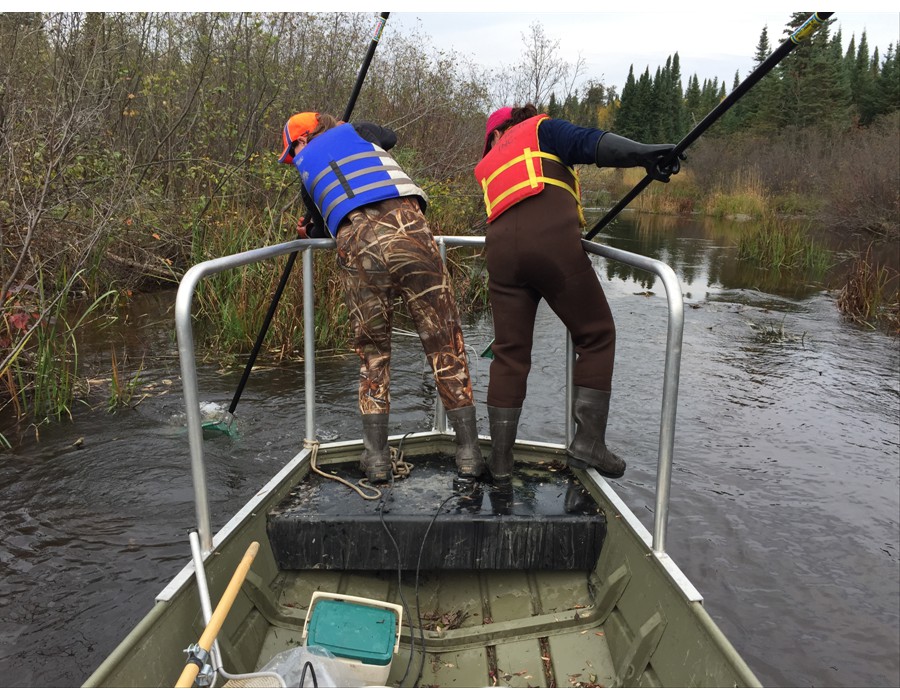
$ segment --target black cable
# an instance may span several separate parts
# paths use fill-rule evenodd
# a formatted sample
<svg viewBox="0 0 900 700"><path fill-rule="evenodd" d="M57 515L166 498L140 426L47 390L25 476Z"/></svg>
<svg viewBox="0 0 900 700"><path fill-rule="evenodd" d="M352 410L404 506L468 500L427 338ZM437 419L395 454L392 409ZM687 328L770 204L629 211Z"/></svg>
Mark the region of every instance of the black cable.
<svg viewBox="0 0 900 700"><path fill-rule="evenodd" d="M425 542L432 526L446 504L452 499L461 497L468 494L453 493L444 500L440 505L429 523L423 536L416 568L414 588L422 650L420 657L420 662L419 671L413 686L415 689L421 679L424 668L424 664L426 655L425 650L424 629L421 616L421 609L419 601L419 576L422 556L424 551ZM480 487L476 483L476 488Z"/></svg>
<svg viewBox="0 0 900 700"><path fill-rule="evenodd" d="M423 536L418 557L414 581L414 585L421 650L419 670L413 688L417 687L423 673L426 654L425 650L424 627L422 623L421 610L419 602L419 575L424 547L431 528L444 507L450 500L471 494L453 493L440 504L429 523ZM405 673L398 682L399 687L402 687L409 674L415 654L415 631L411 623L412 618L408 604L402 592L402 566L400 549L384 518L384 495L382 495L381 504L378 509L381 523L393 545L397 556L398 594L410 625L410 652ZM403 442L410 433L403 435L398 446L398 453L402 454L402 448ZM393 496L393 483L394 479L392 470L391 499Z"/></svg>
<svg viewBox="0 0 900 700"><path fill-rule="evenodd" d="M412 620L408 605L402 592L402 578L401 555L399 547L384 519L384 493L382 493L381 502L378 509L381 524L388 536L394 546L397 557L398 589L398 595L408 620ZM406 670L398 683L401 687L407 676L410 669L415 647L412 626L410 623L410 655ZM398 454L402 454L402 446L403 442L409 433L402 436L398 447ZM394 475L392 468L391 473L391 487L389 493L393 499Z"/></svg>
<svg viewBox="0 0 900 700"><path fill-rule="evenodd" d="M304 664L299 683L299 687L302 688L304 687L306 673L308 669L309 670L314 688L318 688L318 684L316 674L314 668L308 659Z"/></svg>

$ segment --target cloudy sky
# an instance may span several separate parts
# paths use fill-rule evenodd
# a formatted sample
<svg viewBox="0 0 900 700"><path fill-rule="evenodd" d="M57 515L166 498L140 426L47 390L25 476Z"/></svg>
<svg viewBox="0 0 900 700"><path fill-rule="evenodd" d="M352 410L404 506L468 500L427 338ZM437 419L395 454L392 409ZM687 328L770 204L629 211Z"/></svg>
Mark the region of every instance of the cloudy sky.
<svg viewBox="0 0 900 700"><path fill-rule="evenodd" d="M737 70L743 80L753 67L753 55L763 27L768 27L770 45L773 50L786 39L783 30L791 11L767 10L764 4L752 3L759 10L693 9L690 3L641 2L642 12L500 12L392 11L384 35L388 41L390 29L402 27L405 32L417 28L431 38L431 43L436 50L454 50L481 65L512 65L520 59L524 51L523 35L534 21L540 23L547 38L560 41L560 57L573 64L581 56L588 67L582 77L601 79L621 90L632 64L637 77L649 66L651 74L677 51L684 80L696 73L700 80L718 78L730 89ZM870 12L835 12L836 25L841 29L845 48L854 34L857 41L865 30L870 50L878 46L882 58L891 43L896 47L900 38L900 12L883 12L876 3ZM673 5L686 8L678 12L672 10ZM528 2L516 5L527 10Z"/></svg>
<svg viewBox="0 0 900 700"><path fill-rule="evenodd" d="M633 64L636 77L649 66L651 74L677 51L684 80L696 73L700 80L718 78L731 88L736 70L742 79L753 69L753 56L762 28L767 25L772 50L784 41L783 29L791 13L783 1L760 0L731 9L721 0L713 10L710 0L641 0L634 12L619 11L630 3L616 2L613 11L602 11L610 3L592 2L595 12L548 12L547 6L573 7L584 2L555 3L551 0L495 0L489 3L467 0L393 0L387 9L391 13L382 39L389 42L391 31L421 31L435 50L454 51L482 66L514 65L524 54L523 35L534 21L540 23L548 39L560 41L559 56L573 65L580 57L587 66L581 80L596 79L621 89ZM34 0L34 10L179 11L339 11L372 12L373 26L378 6L368 0L267 0L255 7L244 0L179 0L158 0L154 3L126 0L58 0L50 3ZM866 32L870 50L878 46L882 58L890 44L900 44L900 4L895 0L856 0L849 11L835 10L834 18L842 31L845 51L851 36ZM18 0L0 0L0 9L20 9Z"/></svg>

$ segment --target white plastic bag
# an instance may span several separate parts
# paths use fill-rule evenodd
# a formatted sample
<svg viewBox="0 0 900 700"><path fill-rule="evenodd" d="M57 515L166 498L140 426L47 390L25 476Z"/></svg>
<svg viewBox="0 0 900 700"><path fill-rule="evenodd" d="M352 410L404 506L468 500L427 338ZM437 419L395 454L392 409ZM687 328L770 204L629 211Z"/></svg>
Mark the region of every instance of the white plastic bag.
<svg viewBox="0 0 900 700"><path fill-rule="evenodd" d="M299 646L281 652L272 657L260 671L277 672L283 679L287 687L302 687L339 688L362 687L363 683L340 661L329 651L323 647L315 646Z"/></svg>

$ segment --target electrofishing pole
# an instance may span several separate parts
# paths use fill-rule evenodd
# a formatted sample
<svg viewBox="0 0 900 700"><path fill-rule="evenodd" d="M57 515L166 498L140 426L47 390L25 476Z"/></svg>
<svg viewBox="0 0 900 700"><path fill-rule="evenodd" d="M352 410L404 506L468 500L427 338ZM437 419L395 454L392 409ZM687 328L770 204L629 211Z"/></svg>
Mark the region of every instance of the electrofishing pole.
<svg viewBox="0 0 900 700"><path fill-rule="evenodd" d="M791 51L815 32L834 12L817 12L812 15L754 70L693 129L658 163L658 169L663 170L670 165L714 123ZM591 240L655 179L649 172L640 182L599 221L591 229L585 236L585 240ZM494 357L492 348L493 338L479 356L490 359Z"/></svg>
<svg viewBox="0 0 900 700"><path fill-rule="evenodd" d="M204 429L222 430L227 433L234 419L234 413L264 339L275 313L277 307L297 257L297 251L293 251L289 256L278 286L268 309L261 328L234 396L227 412L221 420L203 426ZM342 117L343 122L349 121L379 41L390 13L382 11L378 19L373 37L357 76L356 82Z"/></svg>
<svg viewBox="0 0 900 700"><path fill-rule="evenodd" d="M684 137L666 157L661 160L658 166L663 171L669 166L714 123L760 80L799 44L813 34L834 12L822 12L813 14L755 69L692 130ZM585 239L590 240L611 221L639 194L655 179L649 173L586 234Z"/></svg>

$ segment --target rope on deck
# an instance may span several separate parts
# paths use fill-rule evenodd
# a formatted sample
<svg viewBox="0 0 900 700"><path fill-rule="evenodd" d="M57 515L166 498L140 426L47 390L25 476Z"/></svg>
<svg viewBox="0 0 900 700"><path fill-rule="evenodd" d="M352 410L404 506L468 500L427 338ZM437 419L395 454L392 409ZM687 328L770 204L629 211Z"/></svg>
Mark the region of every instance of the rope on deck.
<svg viewBox="0 0 900 700"><path fill-rule="evenodd" d="M379 500L383 494L381 490L368 482L367 478L362 478L355 484L337 475L324 472L318 467L317 462L318 449L320 444L318 440L304 439L304 447L311 450L310 466L311 470L325 478L337 481L357 492L360 497L366 500ZM393 480L405 478L409 476L413 467L411 463L405 461L402 451L394 447L390 447ZM368 494L363 490L369 490Z"/></svg>

